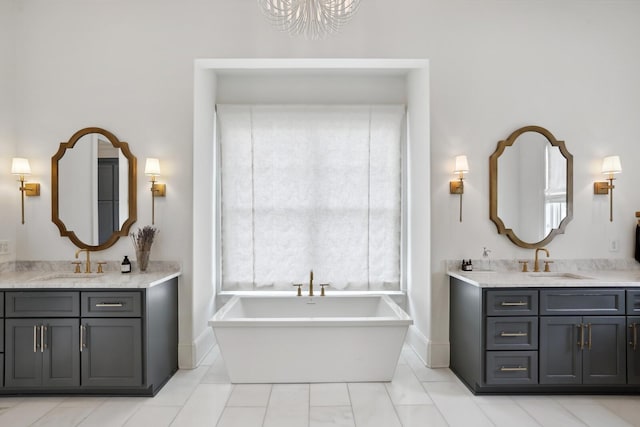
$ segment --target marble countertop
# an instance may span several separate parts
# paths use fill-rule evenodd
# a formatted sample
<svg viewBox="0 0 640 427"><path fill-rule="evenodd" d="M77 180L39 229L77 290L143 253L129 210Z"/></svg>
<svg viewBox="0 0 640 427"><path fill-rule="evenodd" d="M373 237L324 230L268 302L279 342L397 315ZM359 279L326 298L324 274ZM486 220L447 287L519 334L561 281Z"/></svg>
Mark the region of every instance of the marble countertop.
<svg viewBox="0 0 640 427"><path fill-rule="evenodd" d="M556 271L535 273L531 272L497 271L464 271L451 269L446 274L473 285L484 288L525 287L640 287L640 270L585 270L561 272Z"/></svg>
<svg viewBox="0 0 640 427"><path fill-rule="evenodd" d="M168 280L181 275L181 268L175 263L159 263L150 266L146 272L135 271L125 274L109 269L104 273L75 273L54 268L5 271L0 271L0 290L5 289L53 289L58 288L103 289L149 288Z"/></svg>

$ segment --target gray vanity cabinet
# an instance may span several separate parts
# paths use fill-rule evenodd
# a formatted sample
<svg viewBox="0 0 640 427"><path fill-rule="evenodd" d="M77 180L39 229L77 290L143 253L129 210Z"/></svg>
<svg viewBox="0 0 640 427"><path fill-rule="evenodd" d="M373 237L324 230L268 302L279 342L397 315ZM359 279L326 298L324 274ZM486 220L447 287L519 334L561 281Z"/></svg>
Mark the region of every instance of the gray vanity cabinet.
<svg viewBox="0 0 640 427"><path fill-rule="evenodd" d="M77 387L80 383L79 372L77 368L79 364L79 346L78 319L54 318L48 319L29 318L25 319L6 319L6 366L5 387Z"/></svg>
<svg viewBox="0 0 640 427"><path fill-rule="evenodd" d="M611 289L587 288L585 289L546 289L540 291L540 384L626 384L626 309L624 289Z"/></svg>
<svg viewBox="0 0 640 427"><path fill-rule="evenodd" d="M624 316L541 316L540 321L540 384L626 384L626 373L625 334L626 324Z"/></svg>
<svg viewBox="0 0 640 427"><path fill-rule="evenodd" d="M631 290L627 290L627 294L626 299L627 307L626 311L627 315L627 331L628 335L627 346L627 379L629 384L640 384L640 290L635 289Z"/></svg>
<svg viewBox="0 0 640 427"><path fill-rule="evenodd" d="M13 291L5 293L5 387L73 387L79 385L79 349L78 318L79 309L77 292L58 292L45 291L37 292Z"/></svg>
<svg viewBox="0 0 640 427"><path fill-rule="evenodd" d="M640 384L640 316L629 316L627 319L628 343L627 344L627 379L629 384Z"/></svg>
<svg viewBox="0 0 640 427"><path fill-rule="evenodd" d="M124 387L141 386L143 382L142 373L142 321L140 317L142 312L141 293L137 291L125 292L82 292L81 299L81 310L82 316L80 329L82 385L86 387Z"/></svg>
<svg viewBox="0 0 640 427"><path fill-rule="evenodd" d="M147 288L88 290L47 290L5 291L4 317L4 329L4 339L0 339L0 367L4 367L4 376L0 368L0 380L4 378L4 387L0 387L0 395L19 394L80 394L155 395L177 370L178 322L177 314L178 294L176 277Z"/></svg>
<svg viewBox="0 0 640 427"><path fill-rule="evenodd" d="M561 288L545 287L522 287L500 288L482 287L451 276L450 283L450 369L475 393L640 393L640 289L628 289L612 287Z"/></svg>

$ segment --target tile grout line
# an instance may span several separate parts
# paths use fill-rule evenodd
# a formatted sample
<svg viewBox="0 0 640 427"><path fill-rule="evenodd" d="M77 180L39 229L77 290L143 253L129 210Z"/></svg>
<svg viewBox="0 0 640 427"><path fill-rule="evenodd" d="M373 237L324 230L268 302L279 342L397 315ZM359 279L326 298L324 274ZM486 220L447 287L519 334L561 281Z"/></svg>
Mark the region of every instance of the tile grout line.
<svg viewBox="0 0 640 427"><path fill-rule="evenodd" d="M447 426L451 426L451 425L444 415L440 409L439 405L436 402L432 397L429 392L425 386L425 382L420 381L420 383L425 392L431 401L438 414L440 415L441 419L445 422Z"/></svg>
<svg viewBox="0 0 640 427"><path fill-rule="evenodd" d="M355 414L353 407L353 402L351 396L350 388L349 387L349 383L345 383L347 390L347 394L348 394L351 411L354 427L357 427L356 423L356 419Z"/></svg>
<svg viewBox="0 0 640 427"><path fill-rule="evenodd" d="M261 426L264 427L264 425L266 421L266 417L270 402L271 397L273 392L273 384L270 384L269 394L268 396L262 421Z"/></svg>
<svg viewBox="0 0 640 427"><path fill-rule="evenodd" d="M216 421L215 426L218 426L226 409L229 407L228 404L233 393L236 387L236 384L230 383L231 387L231 388L228 395L222 410ZM200 385L201 383L197 384Z"/></svg>
<svg viewBox="0 0 640 427"><path fill-rule="evenodd" d="M383 388L385 391L386 395L387 395L392 406L393 410L400 425L401 426L402 426L402 422L399 414L391 396L388 389L387 384L391 384L391 380L390 382L386 382L382 383Z"/></svg>

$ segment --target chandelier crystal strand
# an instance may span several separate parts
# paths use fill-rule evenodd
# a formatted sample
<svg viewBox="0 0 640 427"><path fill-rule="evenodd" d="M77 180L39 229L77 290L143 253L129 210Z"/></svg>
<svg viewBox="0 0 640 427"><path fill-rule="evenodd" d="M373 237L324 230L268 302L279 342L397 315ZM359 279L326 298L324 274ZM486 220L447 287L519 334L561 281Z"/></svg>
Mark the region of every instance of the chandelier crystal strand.
<svg viewBox="0 0 640 427"><path fill-rule="evenodd" d="M315 40L323 38L328 35L339 31L354 15L357 11L360 0L258 0L259 5L271 23L278 29L293 35L300 35L308 39Z"/></svg>

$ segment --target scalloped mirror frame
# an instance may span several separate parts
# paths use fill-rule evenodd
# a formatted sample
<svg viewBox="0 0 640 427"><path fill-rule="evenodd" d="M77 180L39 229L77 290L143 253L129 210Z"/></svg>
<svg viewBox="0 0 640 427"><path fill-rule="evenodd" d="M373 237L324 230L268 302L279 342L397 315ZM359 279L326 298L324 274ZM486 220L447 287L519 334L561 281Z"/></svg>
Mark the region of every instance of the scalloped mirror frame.
<svg viewBox="0 0 640 427"><path fill-rule="evenodd" d="M490 157L490 219L495 223L499 234L505 234L516 245L523 248L534 249L542 246L552 241L555 236L559 234L563 234L567 225L573 219L573 156L566 148L564 141L559 141L547 130L539 126L525 126L515 131L505 140L499 141L496 150ZM567 159L567 213L565 218L561 222L557 228L552 229L546 237L538 242L526 242L520 239L512 229L506 228L504 223L498 215L498 159L507 147L512 146L515 142L517 138L525 132L536 132L544 136L552 146L558 147L561 153Z"/></svg>
<svg viewBox="0 0 640 427"><path fill-rule="evenodd" d="M119 140L110 132L104 129L96 127L89 127L80 130L73 134L69 141L60 143L60 147L56 153L52 158L51 164L52 184L52 221L57 225L61 236L69 238L77 247L93 251L98 251L106 249L113 245L118 241L120 237L128 236L131 225L137 221L137 161L135 156L131 152L127 143ZM114 147L121 149L123 154L128 160L128 185L129 215L127 220L123 224L120 231L112 233L109 239L100 245L90 245L85 243L78 238L74 231L67 229L65 224L59 217L59 185L58 162L64 155L67 149L73 148L76 143L84 136L93 133L99 133L109 140Z"/></svg>

